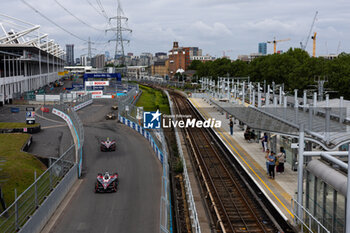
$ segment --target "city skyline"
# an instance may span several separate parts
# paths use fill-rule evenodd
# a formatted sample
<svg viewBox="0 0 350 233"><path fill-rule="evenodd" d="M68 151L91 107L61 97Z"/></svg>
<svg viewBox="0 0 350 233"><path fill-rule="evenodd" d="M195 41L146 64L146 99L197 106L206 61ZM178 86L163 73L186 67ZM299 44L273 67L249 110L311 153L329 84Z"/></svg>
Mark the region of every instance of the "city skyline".
<svg viewBox="0 0 350 233"><path fill-rule="evenodd" d="M350 3L340 0L331 2L321 1L297 1L281 3L274 0L268 1L240 1L222 0L213 2L208 0L179 1L176 5L167 0L146 2L135 0L127 2L122 0L122 7L129 20L128 26L133 30L132 36L126 35L127 39L130 39L130 44L125 46L125 53L132 52L137 55L143 52L167 52L171 49L173 41L178 41L183 47L194 46L203 48L203 54L209 54L216 57L222 57L223 51L233 50L225 54L235 60L239 54L257 53L257 47L258 43L276 39L292 38L290 41L277 44L277 50L287 51L289 47L300 47L300 41L305 41L309 31L315 11L319 11L313 32L317 32L317 55L336 53L340 46L339 52L349 52L349 43L346 39L350 36L350 32L346 28L346 23L350 17L346 11ZM36 1L30 0L24 0L29 4L59 25L85 41L90 36L95 43L92 47L96 48L92 53L97 54L103 54L108 50L113 57L115 44L106 42L114 37L114 34L103 31L110 27L103 13L109 17L116 15L117 1L108 0L102 1L102 9L95 1L87 0L80 0L72 2L65 0ZM72 36L37 14L20 0L2 3L6 14L41 26L41 31L49 33L53 39L63 47L67 44L75 44L75 58L87 52L87 44L83 41ZM310 54L312 50L312 41L310 38L306 49ZM273 53L273 44L268 44L267 53Z"/></svg>

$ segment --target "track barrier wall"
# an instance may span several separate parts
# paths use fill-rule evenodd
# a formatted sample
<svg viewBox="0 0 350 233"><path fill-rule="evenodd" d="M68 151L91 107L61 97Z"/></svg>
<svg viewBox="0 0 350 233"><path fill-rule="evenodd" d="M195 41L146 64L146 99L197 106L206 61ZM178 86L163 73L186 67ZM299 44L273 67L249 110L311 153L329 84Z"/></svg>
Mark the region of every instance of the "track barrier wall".
<svg viewBox="0 0 350 233"><path fill-rule="evenodd" d="M23 233L27 233L40 232L48 221L59 205L76 181L77 181L78 177L76 170L78 165L76 163L69 171L61 181L54 189L50 195L45 200L40 206L37 211L33 214L23 227L20 232Z"/></svg>
<svg viewBox="0 0 350 233"><path fill-rule="evenodd" d="M169 174L168 157L166 141L164 137L163 131L157 130L148 131L141 126L137 123L136 114L136 108L135 104L140 96L142 92L138 89L138 85L129 91L127 95L119 97L118 102L118 118L121 123L133 129L144 137L148 140L152 148L163 167L161 196L160 205L160 233L173 233L172 224L170 192Z"/></svg>
<svg viewBox="0 0 350 233"><path fill-rule="evenodd" d="M125 125L133 129L137 132L146 138L149 142L152 148L163 167L162 184L162 190L160 208L160 232L163 232L167 233L172 232L172 228L171 223L172 222L171 215L170 192L169 175L168 160L166 148L165 141L163 134L163 132L160 132L162 144L162 149L159 148L155 140L149 131L146 130L142 127L136 123L124 117L119 115L118 117L120 122Z"/></svg>

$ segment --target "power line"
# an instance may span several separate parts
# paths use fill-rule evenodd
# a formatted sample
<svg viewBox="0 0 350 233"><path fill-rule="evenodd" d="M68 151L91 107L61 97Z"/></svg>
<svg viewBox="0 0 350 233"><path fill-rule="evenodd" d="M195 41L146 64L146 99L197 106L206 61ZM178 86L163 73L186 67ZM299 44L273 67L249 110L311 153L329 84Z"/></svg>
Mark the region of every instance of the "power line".
<svg viewBox="0 0 350 233"><path fill-rule="evenodd" d="M22 2L38 14L56 26L62 30L66 32L72 36L82 41L86 42L88 41L84 39L71 32L59 25L55 22L43 14L34 7L28 3L24 0L21 0Z"/></svg>
<svg viewBox="0 0 350 233"><path fill-rule="evenodd" d="M73 17L83 24L95 30L100 31L105 31L102 29L100 29L93 26L89 24L88 24L76 16L66 8L60 3L56 0L53 0L62 8Z"/></svg>
<svg viewBox="0 0 350 233"><path fill-rule="evenodd" d="M86 0L91 7L100 15L105 18L106 18L92 3L88 0Z"/></svg>
<svg viewBox="0 0 350 233"><path fill-rule="evenodd" d="M96 0L97 3L100 8L100 9L102 13L106 19L110 19L109 18L105 10L104 9L102 4L100 0Z"/></svg>

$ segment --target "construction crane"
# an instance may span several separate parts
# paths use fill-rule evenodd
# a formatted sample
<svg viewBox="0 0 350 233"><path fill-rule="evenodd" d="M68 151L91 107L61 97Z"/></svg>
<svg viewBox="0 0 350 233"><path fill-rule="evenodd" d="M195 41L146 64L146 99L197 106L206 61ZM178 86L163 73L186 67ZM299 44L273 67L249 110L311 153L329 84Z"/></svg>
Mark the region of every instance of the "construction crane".
<svg viewBox="0 0 350 233"><path fill-rule="evenodd" d="M314 35L311 37L313 41L313 57L316 57L316 37L317 33L315 32L314 31Z"/></svg>
<svg viewBox="0 0 350 233"><path fill-rule="evenodd" d="M278 40L275 39L275 36L273 41L267 41L267 43L273 43L274 45L274 55L276 52L276 44L279 42L289 41L290 39L291 38L286 39Z"/></svg>
<svg viewBox="0 0 350 233"><path fill-rule="evenodd" d="M340 45L341 47L341 41L339 41L337 49L337 53L335 54L339 55Z"/></svg>
<svg viewBox="0 0 350 233"><path fill-rule="evenodd" d="M300 42L301 48L301 49L305 50L307 46L309 39L311 36L312 31L314 26L314 24L316 20L317 14L318 16L318 11L316 11L315 15L312 22L308 35L306 39L306 41L304 45L302 44L304 43Z"/></svg>

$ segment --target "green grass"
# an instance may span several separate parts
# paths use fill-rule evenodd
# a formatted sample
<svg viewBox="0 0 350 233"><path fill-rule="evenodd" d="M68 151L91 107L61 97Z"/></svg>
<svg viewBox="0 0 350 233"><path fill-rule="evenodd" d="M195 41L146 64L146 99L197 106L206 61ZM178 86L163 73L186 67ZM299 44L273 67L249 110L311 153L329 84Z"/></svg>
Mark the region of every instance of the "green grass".
<svg viewBox="0 0 350 233"><path fill-rule="evenodd" d="M38 172L36 173L38 178L46 169L45 165L39 160L34 156L28 153L21 151L22 146L26 143L30 135L26 134L17 133L13 134L0 134L0 160L5 160L5 162L1 162L0 168L2 169L0 172L0 183L4 196L5 201L8 207L14 200L14 190L16 187L18 196L21 193L33 183L34 179L34 171Z"/></svg>
<svg viewBox="0 0 350 233"><path fill-rule="evenodd" d="M19 123L13 122L15 123L7 122L0 122L0 129L5 129L22 128L31 128L39 126L39 123L33 124Z"/></svg>
<svg viewBox="0 0 350 233"><path fill-rule="evenodd" d="M161 113L169 115L170 113L169 105L167 97L161 90L154 89L146 86L141 85L139 86L142 91L142 95L141 96L136 104L136 106L140 107L142 106L144 107L144 111L155 111L159 109Z"/></svg>

